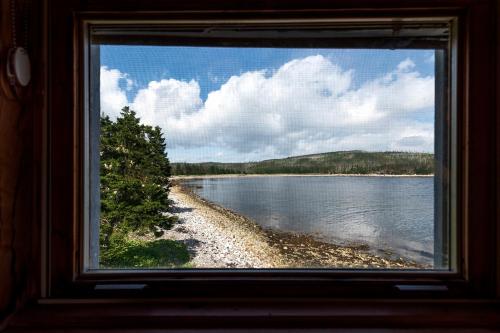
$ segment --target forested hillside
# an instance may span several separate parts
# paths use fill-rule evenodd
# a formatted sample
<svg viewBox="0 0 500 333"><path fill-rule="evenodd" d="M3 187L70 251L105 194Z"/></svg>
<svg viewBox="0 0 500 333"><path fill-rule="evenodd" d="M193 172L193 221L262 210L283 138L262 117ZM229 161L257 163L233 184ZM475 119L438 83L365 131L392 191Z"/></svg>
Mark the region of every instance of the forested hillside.
<svg viewBox="0 0 500 333"><path fill-rule="evenodd" d="M429 153L387 152L343 151L318 154L307 155L245 163L217 163L213 162L201 163L171 163L172 175L202 175L225 174L340 174L388 174L415 175L434 174L434 155Z"/></svg>

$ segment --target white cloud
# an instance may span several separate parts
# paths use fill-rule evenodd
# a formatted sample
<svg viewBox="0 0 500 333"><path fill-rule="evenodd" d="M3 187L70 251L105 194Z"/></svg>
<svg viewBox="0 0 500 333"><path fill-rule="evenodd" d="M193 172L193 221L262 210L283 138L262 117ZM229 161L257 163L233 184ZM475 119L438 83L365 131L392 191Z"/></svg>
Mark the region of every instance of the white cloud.
<svg viewBox="0 0 500 333"><path fill-rule="evenodd" d="M397 67L397 71L400 72L406 72L411 70L415 68L415 64L411 59L407 58L406 59L399 63Z"/></svg>
<svg viewBox="0 0 500 333"><path fill-rule="evenodd" d="M116 69L109 69L104 65L100 70L100 100L101 112L109 116L114 120L119 115L122 108L128 104L126 93L120 88L120 81L124 80L128 86L133 84L133 80L127 79L127 74L123 73Z"/></svg>
<svg viewBox="0 0 500 333"><path fill-rule="evenodd" d="M433 124L417 121L415 115L424 112L431 112L434 104L434 78L430 76L424 77L415 68L413 61L409 59L403 61L391 72L353 88L354 70L344 70L321 55L290 61L274 71L265 70L242 73L231 77L217 90L210 92L204 102L200 97L200 88L197 81L186 82L173 79L150 82L146 88L139 90L131 105L145 123L162 127L166 134L169 149L182 148L217 147L218 151L231 152L244 156L263 158L350 149L379 150L433 151ZM120 90L117 81L128 78L125 74L105 68L101 70L101 102L103 112L111 115L127 103L125 94ZM219 156L230 158L231 154L225 153Z"/></svg>
<svg viewBox="0 0 500 333"><path fill-rule="evenodd" d="M184 117L195 112L202 106L202 101L200 97L200 89L199 84L195 81L185 82L172 79L164 80L158 81L151 81L146 88L139 90L132 104L132 109L136 110L143 121L148 124L166 126L175 120L182 125L184 121Z"/></svg>

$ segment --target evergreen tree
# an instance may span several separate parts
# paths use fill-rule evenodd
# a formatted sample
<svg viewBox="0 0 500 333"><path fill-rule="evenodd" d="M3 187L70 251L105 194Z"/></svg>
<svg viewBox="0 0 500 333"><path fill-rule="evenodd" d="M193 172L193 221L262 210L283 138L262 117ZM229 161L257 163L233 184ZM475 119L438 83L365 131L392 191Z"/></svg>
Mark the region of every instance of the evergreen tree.
<svg viewBox="0 0 500 333"><path fill-rule="evenodd" d="M171 227L175 219L165 214L169 208L169 202L168 198L169 188L170 165L165 151L166 143L159 127L153 127L141 124L135 112L124 106L120 115L115 122L111 120L106 116L101 117L101 141L100 162L101 210L100 238L101 250L106 251L112 243L122 240L131 233L144 234L151 232L158 236Z"/></svg>

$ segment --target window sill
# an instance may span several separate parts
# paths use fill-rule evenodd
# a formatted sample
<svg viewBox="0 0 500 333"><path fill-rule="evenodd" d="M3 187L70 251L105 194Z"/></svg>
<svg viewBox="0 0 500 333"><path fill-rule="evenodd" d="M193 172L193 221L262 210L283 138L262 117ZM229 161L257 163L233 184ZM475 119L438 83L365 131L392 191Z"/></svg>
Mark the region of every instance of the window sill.
<svg viewBox="0 0 500 333"><path fill-rule="evenodd" d="M391 332L410 329L428 329L437 328L455 332L481 329L490 332L500 332L500 301L483 300L386 300L302 299L277 300L269 299L254 299L232 300L227 299L207 300L202 299L136 300L117 299L113 300L74 300L43 300L35 305L27 306L11 319L7 332L21 331L25 332L56 329L67 331L98 331L104 329L129 330L147 332L168 328L170 330L219 330L223 328L237 331L241 329L314 329L324 328L353 329L383 329Z"/></svg>

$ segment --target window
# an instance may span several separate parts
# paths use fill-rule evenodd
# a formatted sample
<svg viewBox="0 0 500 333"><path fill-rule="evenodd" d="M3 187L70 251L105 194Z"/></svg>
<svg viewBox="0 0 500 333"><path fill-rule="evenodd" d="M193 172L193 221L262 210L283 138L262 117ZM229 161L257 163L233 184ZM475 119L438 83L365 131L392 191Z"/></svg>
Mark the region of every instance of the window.
<svg viewBox="0 0 500 333"><path fill-rule="evenodd" d="M437 4L427 1L409 4L405 2L379 1L380 9L367 8L363 1L344 3L299 1L288 3L230 3L208 2L195 4L183 2L106 3L90 2L55 6L49 10L52 18L49 34L51 43L48 90L47 126L40 124L47 131L46 142L41 140L40 145L47 153L47 173L40 182L44 187L41 202L47 212L46 255L43 260L45 295L65 298L77 295L94 295L96 285L119 284L145 285L150 295L258 297L270 296L369 297L390 298L408 295L425 296L489 296L496 287L495 272L497 268L496 225L496 164L491 157L495 151L495 98L493 90L495 58L487 55L494 54L493 4L451 1ZM303 267L290 269L137 269L97 269L91 259L92 234L89 227L94 213L88 206L101 208L98 203L91 204L89 189L99 189L84 182L91 181L89 157L97 151L90 151L89 139L99 137L88 132L92 124L84 124L95 105L101 102L89 98L99 96L99 87L92 84L92 73L100 72L100 64L90 61L97 58L91 45L136 45L167 46L161 31L171 31L173 27L185 35L169 38L168 46L188 45L203 47L215 46L225 36L232 46L291 48L326 48L349 49L365 48L402 50L410 47L410 42L416 43L414 49L441 49L439 38L449 40L445 87L448 99L434 102L436 108L448 110L449 114L441 113L446 119L434 122L445 126L441 132L448 141L449 150L441 156L449 156L442 182L450 200L442 204L446 211L449 239L441 244L449 244L449 262L445 269L421 270L365 269ZM186 35L188 29L197 34L207 25L221 27L241 27L296 28L310 26L336 26L351 38L327 38L327 45L321 45L321 38L254 39L249 32L246 38L216 35L212 39ZM452 20L452 28L448 34L423 28L447 25ZM423 35L426 47L416 44ZM299 45L306 40L314 41L314 45ZM103 28L98 37L93 28ZM61 18L75 17L73 21ZM436 65L440 63L435 55Z"/></svg>
<svg viewBox="0 0 500 333"><path fill-rule="evenodd" d="M415 19L397 23L381 20L363 24L352 21L225 23L165 23L153 25L88 23L86 41L88 82L85 98L85 151L84 270L91 272L130 269L196 270L209 268L240 269L414 270L452 273L457 271L456 178L456 117L454 88L456 72L455 19Z"/></svg>

